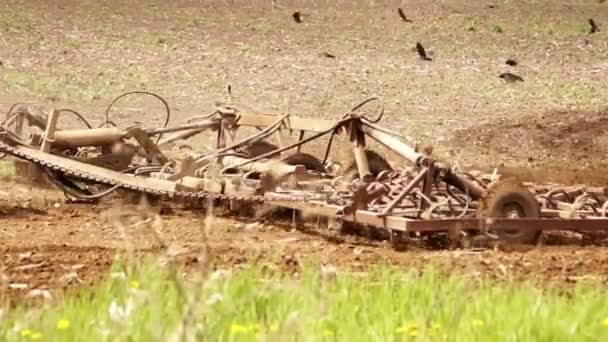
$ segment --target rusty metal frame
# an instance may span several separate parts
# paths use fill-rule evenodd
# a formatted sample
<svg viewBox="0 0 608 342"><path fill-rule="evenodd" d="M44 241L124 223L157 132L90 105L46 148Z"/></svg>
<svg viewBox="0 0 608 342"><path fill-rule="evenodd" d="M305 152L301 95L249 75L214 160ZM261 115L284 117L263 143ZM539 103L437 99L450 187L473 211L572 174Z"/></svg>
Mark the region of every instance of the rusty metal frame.
<svg viewBox="0 0 608 342"><path fill-rule="evenodd" d="M301 167L267 163L263 159L290 149L300 150L303 145L323 135L345 132L353 147L353 153L361 183L351 191L351 198L346 205L320 199L299 200L292 192L264 188L261 195L273 205L300 210L310 210L320 215L399 232L441 232L455 229L476 231L536 229L543 230L608 230L608 198L600 199L602 189L583 189L563 187L536 194L541 207L541 218L505 218L477 217L475 213L486 190L485 184L417 151L395 134L362 117L352 114L337 120L311 119L287 115L253 114L236 111L218 111L210 116L178 126L144 130L138 128L123 132L114 127L85 130L61 130L56 127L59 112L53 109L48 116L41 145L38 150L27 147L12 137L20 135L26 114L16 118L15 131L0 137L5 143L4 152L41 161L42 165L58 165L58 169L70 174L136 189L148 190L153 193L164 194L182 191L220 193L231 198L245 199L259 192L259 184L235 186L230 183L236 177L222 173L223 180L212 180L199 177L197 167L204 173L205 163L220 155L225 167L243 170L247 173L276 171L284 175L294 175L303 184L316 177ZM97 146L106 146L134 136L152 158L163 167L146 173L155 176L129 175L51 153L54 148ZM158 146L182 139L186 139L208 130L216 132L217 151L191 160L190 164L166 174L171 161L163 155ZM395 176L397 180L390 183L393 176L372 177L365 150L368 137L407 160L417 171L412 174ZM279 136L286 131L299 131L298 142L287 146L281 138L279 150L254 158L221 155L233 148L275 135ZM235 133L239 127L256 127L262 130L255 135L236 142ZM172 133L156 145L149 138L163 133ZM449 187L457 189L458 194L452 194ZM314 133L306 139L305 132ZM434 211L442 213L433 218Z"/></svg>

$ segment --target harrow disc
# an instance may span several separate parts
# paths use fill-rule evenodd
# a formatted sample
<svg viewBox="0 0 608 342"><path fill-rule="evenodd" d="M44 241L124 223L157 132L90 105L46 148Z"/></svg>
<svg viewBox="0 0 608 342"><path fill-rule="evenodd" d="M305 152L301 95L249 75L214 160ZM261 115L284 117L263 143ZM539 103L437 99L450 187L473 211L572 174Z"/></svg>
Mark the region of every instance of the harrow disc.
<svg viewBox="0 0 608 342"><path fill-rule="evenodd" d="M244 154L250 158L254 158L278 149L279 148L275 145L266 141L258 141L254 143L246 146L238 151Z"/></svg>
<svg viewBox="0 0 608 342"><path fill-rule="evenodd" d="M282 161L290 165L303 165L306 169L323 173L327 172L326 168L320 160L314 156L309 154L300 152L296 152L284 158Z"/></svg>
<svg viewBox="0 0 608 342"><path fill-rule="evenodd" d="M386 159L376 152L372 150L366 150L366 155L368 160L369 170L374 177L375 177L383 171L393 171L393 169ZM351 175L354 180L359 178L356 161L353 160L348 166L345 170L346 175Z"/></svg>
<svg viewBox="0 0 608 342"><path fill-rule="evenodd" d="M514 181L504 180L490 184L486 192L481 200L478 216L483 217L530 218L540 218L540 207L534 195L525 187L519 183ZM533 227L526 227L518 230L501 230L496 232L500 239L508 243L523 244L531 244L536 243L541 233L540 229Z"/></svg>

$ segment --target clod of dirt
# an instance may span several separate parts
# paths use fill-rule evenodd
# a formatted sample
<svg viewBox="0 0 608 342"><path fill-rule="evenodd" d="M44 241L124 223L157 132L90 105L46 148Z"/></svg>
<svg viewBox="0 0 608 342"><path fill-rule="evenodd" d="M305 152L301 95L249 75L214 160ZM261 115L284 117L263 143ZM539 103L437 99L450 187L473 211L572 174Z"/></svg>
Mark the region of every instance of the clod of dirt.
<svg viewBox="0 0 608 342"><path fill-rule="evenodd" d="M25 297L29 299L36 298L42 298L46 300L49 300L53 298L48 290L39 289L35 289L28 292Z"/></svg>
<svg viewBox="0 0 608 342"><path fill-rule="evenodd" d="M83 282L83 281L78 275L76 272L72 272L64 275L59 279L60 283L64 286L76 285L84 283Z"/></svg>
<svg viewBox="0 0 608 342"><path fill-rule="evenodd" d="M33 254L31 251L30 252L20 253L18 256L19 262L24 262L29 261Z"/></svg>
<svg viewBox="0 0 608 342"><path fill-rule="evenodd" d="M244 226L243 230L249 232L256 231L262 228L263 228L263 224L260 222L254 222Z"/></svg>
<svg viewBox="0 0 608 342"><path fill-rule="evenodd" d="M35 264L29 264L21 266L14 268L15 271L24 272L40 268L46 265L46 262L42 261L44 262L42 262Z"/></svg>
<svg viewBox="0 0 608 342"><path fill-rule="evenodd" d="M293 275L295 275L299 274L300 270L300 263L296 256L294 255L282 255L282 259L281 268L283 272Z"/></svg>
<svg viewBox="0 0 608 342"><path fill-rule="evenodd" d="M336 267L330 264L322 264L321 267L321 279L322 283L326 284L331 282L335 280L337 277L337 271Z"/></svg>

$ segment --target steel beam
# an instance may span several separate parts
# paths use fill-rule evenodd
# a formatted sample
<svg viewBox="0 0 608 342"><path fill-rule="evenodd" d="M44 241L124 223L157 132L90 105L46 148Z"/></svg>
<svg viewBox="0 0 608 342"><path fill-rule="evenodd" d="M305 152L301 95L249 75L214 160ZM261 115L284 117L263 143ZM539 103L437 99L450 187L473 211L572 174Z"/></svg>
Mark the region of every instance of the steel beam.
<svg viewBox="0 0 608 342"><path fill-rule="evenodd" d="M289 116L285 121L284 127L289 130L299 130L313 132L324 132L334 127L336 122L331 120L317 119L310 119L293 116ZM275 123L280 117L279 115L265 114L254 114L247 113L241 114L237 120L236 125L240 126L263 127L269 126Z"/></svg>

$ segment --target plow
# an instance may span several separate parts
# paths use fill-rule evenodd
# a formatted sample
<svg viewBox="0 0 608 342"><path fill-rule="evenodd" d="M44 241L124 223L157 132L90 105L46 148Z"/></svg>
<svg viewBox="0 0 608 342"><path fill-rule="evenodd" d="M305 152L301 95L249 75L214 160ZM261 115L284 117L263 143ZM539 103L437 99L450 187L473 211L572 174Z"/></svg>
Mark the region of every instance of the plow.
<svg viewBox="0 0 608 342"><path fill-rule="evenodd" d="M335 120L306 118L287 114L253 113L235 106L218 104L210 114L193 117L181 124L169 125L169 115L163 127L145 128L140 125L120 129L106 114L105 123L93 128L82 115L70 109L34 110L27 105L17 104L10 109L0 128L0 152L18 162L17 174L24 174L33 170L62 190L69 200L97 201L106 196L121 196L133 193L172 203L208 205L209 201L226 206L231 211L242 213L262 205L288 211L296 224L304 225L309 217L318 222L331 222L346 232L374 230L397 246L413 241L433 241L439 238L451 245L469 246L476 241L493 241L516 244L535 244L542 240L543 233L554 231L572 231L594 237L603 237L608 229L608 195L603 187L518 182L496 173L466 172L447 162L435 159L430 151L421 151L400 134L380 125L383 110L374 119L358 113L361 108L377 99L369 99ZM174 146L191 142L201 135L214 140L212 149L193 148L175 157ZM331 160L337 138L347 143L350 162L338 167ZM83 122L86 129L67 129L59 125L59 117L68 115ZM306 148L321 141L324 145L317 154ZM398 157L398 161L389 163L386 157L389 153ZM169 107L163 99L148 92L162 101L169 113Z"/></svg>

